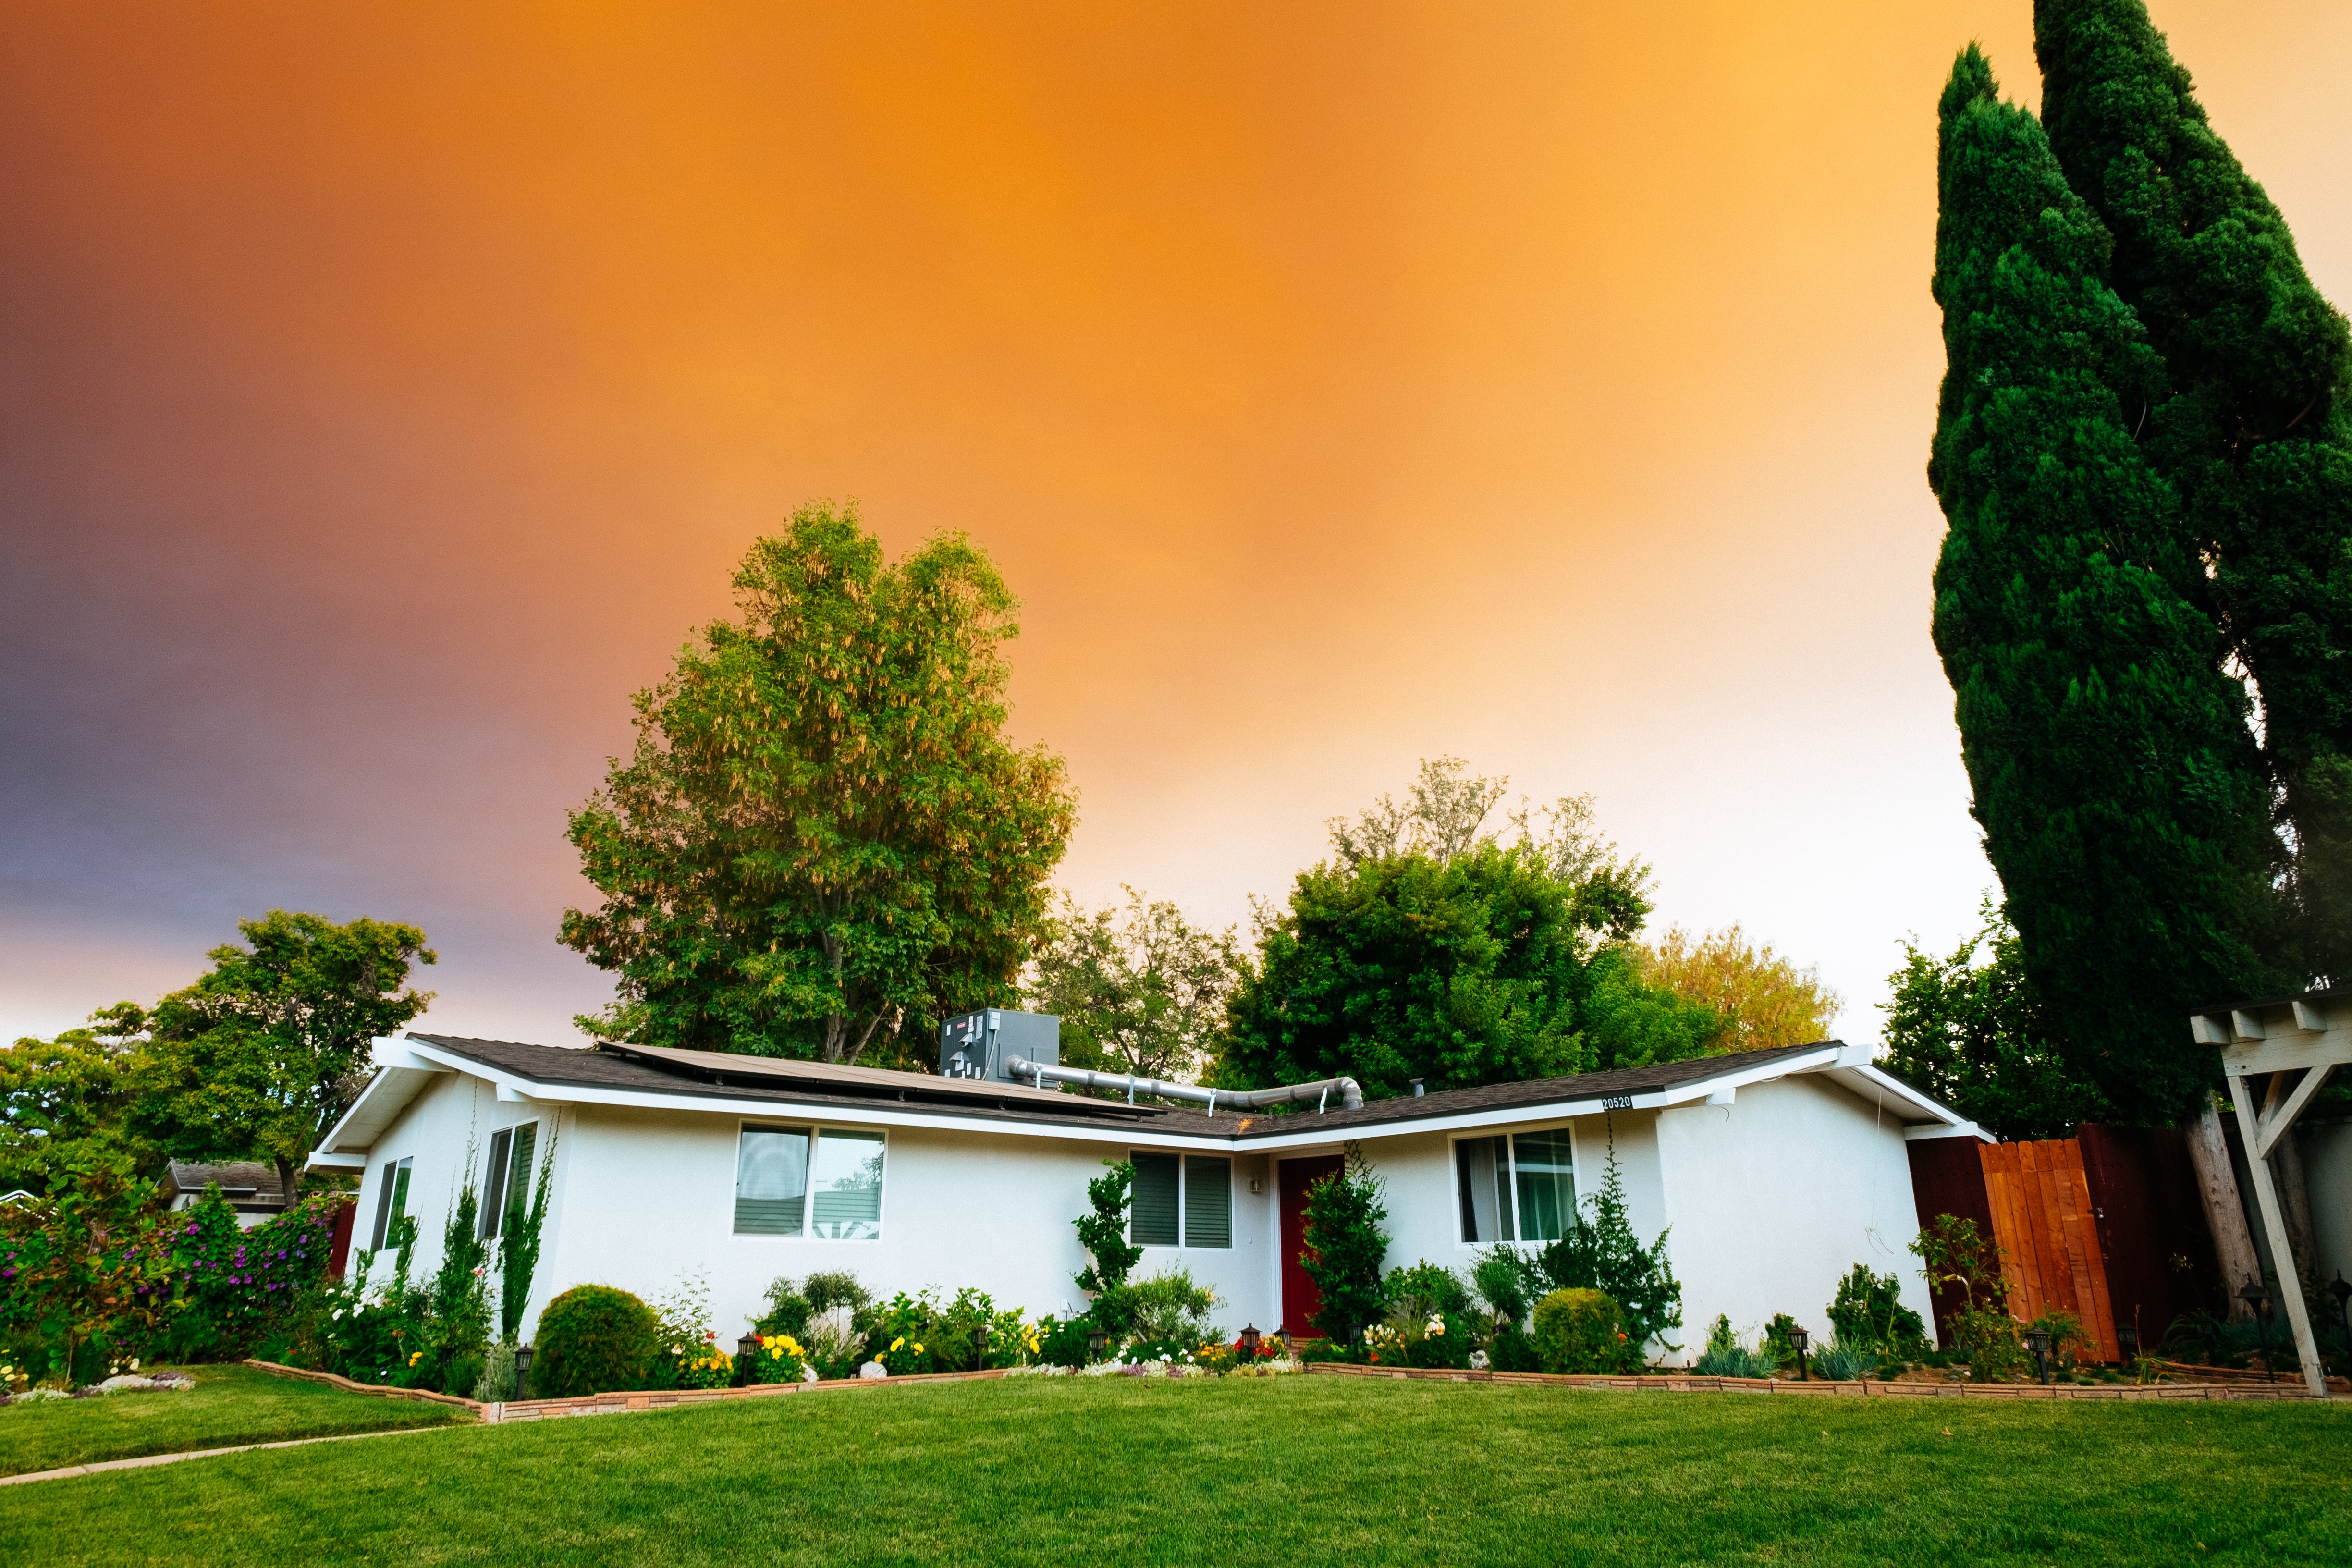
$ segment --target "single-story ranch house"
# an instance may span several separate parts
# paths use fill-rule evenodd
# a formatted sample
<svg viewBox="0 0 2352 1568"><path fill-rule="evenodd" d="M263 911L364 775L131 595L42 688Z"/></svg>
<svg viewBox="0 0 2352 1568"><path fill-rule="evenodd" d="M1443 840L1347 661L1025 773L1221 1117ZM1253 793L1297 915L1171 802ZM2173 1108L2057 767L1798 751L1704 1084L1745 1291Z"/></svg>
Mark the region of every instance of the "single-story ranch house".
<svg viewBox="0 0 2352 1568"><path fill-rule="evenodd" d="M1917 1230L1906 1140L1985 1135L1957 1114L1870 1065L1870 1052L1830 1041L1647 1067L1265 1115L1216 1108L1170 1110L1002 1081L627 1045L564 1048L419 1034L377 1042L375 1077L313 1156L313 1165L363 1173L354 1247L379 1248L394 1217L418 1216L417 1277L436 1268L443 1224L469 1170L494 1228L503 1194L552 1147L551 1199L525 1331L551 1295L580 1282L606 1282L656 1299L689 1275L708 1278L724 1343L758 1312L771 1279L846 1268L876 1292L972 1286L1035 1315L1085 1305L1072 1278L1087 1264L1072 1226L1106 1160L1132 1159L1138 1170L1132 1237L1146 1249L1138 1278L1179 1263L1218 1294L1220 1325L1307 1330L1314 1288L1297 1266L1304 1189L1355 1143L1386 1187L1391 1266L1426 1259L1463 1269L1486 1246L1549 1241L1599 1180L1613 1144L1635 1228L1645 1241L1663 1230L1684 1291L1686 1357L1717 1312L1749 1329L1784 1310L1815 1329L1839 1279L1858 1261L1903 1277L1906 1303L1934 1321L1906 1245Z"/></svg>

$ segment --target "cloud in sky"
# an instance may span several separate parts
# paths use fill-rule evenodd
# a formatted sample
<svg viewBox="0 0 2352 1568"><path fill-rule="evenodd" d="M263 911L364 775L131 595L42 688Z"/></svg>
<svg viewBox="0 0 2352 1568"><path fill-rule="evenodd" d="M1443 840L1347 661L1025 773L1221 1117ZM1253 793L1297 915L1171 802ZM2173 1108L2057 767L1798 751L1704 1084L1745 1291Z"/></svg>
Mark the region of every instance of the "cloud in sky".
<svg viewBox="0 0 2352 1568"><path fill-rule="evenodd" d="M0 1032L57 1029L100 1004L184 984L239 917L280 906L417 921L438 947L436 1027L557 1041L607 987L552 938L561 908L583 895L561 825L628 739L626 699L725 598L731 563L803 498L855 496L893 548L957 527L986 544L1025 601L1014 724L1068 756L1084 812L1063 881L1092 900L1129 881L1223 922L1322 850L1322 826L1450 752L1539 797L1593 791L1609 830L1660 867L1664 919L1747 930L1828 971L1862 1039L1905 931L1949 942L1988 882L1926 621L1939 522L1922 475L1941 355L1931 300L1933 100L1956 46L1981 37L2015 95L2034 98L2027 4L1664 4L1460 7L737 6L8 7L0 65ZM2352 283L2347 177L2326 136L2352 46L2340 6L2158 5L2222 131L2289 214L2323 289Z"/></svg>

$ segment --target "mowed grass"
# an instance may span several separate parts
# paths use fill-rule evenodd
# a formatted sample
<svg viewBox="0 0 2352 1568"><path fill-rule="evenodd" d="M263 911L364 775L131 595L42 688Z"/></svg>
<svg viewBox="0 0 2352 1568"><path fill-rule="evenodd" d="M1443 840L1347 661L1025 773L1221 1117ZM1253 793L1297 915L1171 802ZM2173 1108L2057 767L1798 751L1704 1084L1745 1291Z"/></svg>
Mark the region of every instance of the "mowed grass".
<svg viewBox="0 0 2352 1568"><path fill-rule="evenodd" d="M305 1381L278 1377L237 1364L183 1368L197 1386L182 1393L132 1393L99 1399L42 1402L0 1408L0 1475L14 1475L104 1460L288 1439L444 1425L464 1417L452 1407L423 1402L359 1394ZM5 1495L14 1500L31 1495L21 1488Z"/></svg>
<svg viewBox="0 0 2352 1568"><path fill-rule="evenodd" d="M244 1563L2343 1563L2352 1532L2352 1409L2329 1405L2025 1404L1657 1394L1316 1377L1200 1384L1045 1380L867 1389L254 1454L11 1489L0 1509L0 1562Z"/></svg>

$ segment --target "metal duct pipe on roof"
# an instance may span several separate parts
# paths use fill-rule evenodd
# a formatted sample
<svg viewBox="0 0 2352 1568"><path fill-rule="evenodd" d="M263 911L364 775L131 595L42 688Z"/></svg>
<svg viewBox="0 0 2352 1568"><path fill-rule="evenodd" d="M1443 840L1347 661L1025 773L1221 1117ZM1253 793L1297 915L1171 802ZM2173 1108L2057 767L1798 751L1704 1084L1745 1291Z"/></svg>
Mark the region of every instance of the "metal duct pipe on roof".
<svg viewBox="0 0 2352 1568"><path fill-rule="evenodd" d="M1124 1089L1130 1104L1138 1094L1203 1103L1212 1116L1220 1105L1234 1110L1254 1110L1278 1104L1313 1102L1321 1113L1332 1090L1340 1092L1343 1110L1360 1109L1363 1102L1360 1086L1350 1076L1252 1091L1222 1090L1148 1079L1036 1063L1016 1056L1005 1060L1005 1069L1016 1078L1028 1077L1041 1089L1048 1081L1074 1083L1083 1087Z"/></svg>

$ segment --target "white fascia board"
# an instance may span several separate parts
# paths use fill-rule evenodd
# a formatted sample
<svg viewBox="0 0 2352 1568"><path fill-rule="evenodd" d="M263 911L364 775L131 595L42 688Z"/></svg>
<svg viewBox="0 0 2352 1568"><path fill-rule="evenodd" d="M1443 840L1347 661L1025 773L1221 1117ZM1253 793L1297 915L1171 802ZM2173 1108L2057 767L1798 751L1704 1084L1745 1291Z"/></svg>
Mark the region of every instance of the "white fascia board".
<svg viewBox="0 0 2352 1568"><path fill-rule="evenodd" d="M364 1171L366 1164L366 1154L360 1152L335 1152L323 1147L311 1152L307 1159L306 1171Z"/></svg>
<svg viewBox="0 0 2352 1568"><path fill-rule="evenodd" d="M1717 1093L1797 1074L1820 1070L1838 1065L1840 1047L1825 1047L1822 1050L1693 1079L1651 1094L1634 1096L1632 1109L1664 1108L1706 1100Z"/></svg>
<svg viewBox="0 0 2352 1568"><path fill-rule="evenodd" d="M1972 1129L1975 1124L1954 1110L1928 1097L1904 1081L1868 1063L1854 1065L1842 1063L1832 1070L1837 1078L1847 1081L1844 1086L1866 1098L1905 1108L1911 1113L1905 1118L1908 1121L1930 1124L1955 1131Z"/></svg>
<svg viewBox="0 0 2352 1568"><path fill-rule="evenodd" d="M514 1075L454 1052L415 1040L405 1042L431 1069L460 1071L497 1086L499 1098L737 1117L945 1131L975 1135L1051 1140L1223 1153L1247 1152L1289 1153L1339 1142L1560 1121L1617 1110L1656 1110L1703 1099L1721 1089L1839 1067L1842 1054L1837 1047L1689 1080L1663 1089L1617 1096L1594 1095L1558 1102L1496 1107L1344 1128L1316 1125L1322 1119L1304 1114L1278 1119L1301 1122L1297 1131L1249 1138L1171 1133L1145 1124L1087 1124L1005 1121L877 1102L850 1106L545 1083ZM1957 1121L1958 1117L1889 1079L1884 1081L1940 1118Z"/></svg>
<svg viewBox="0 0 2352 1568"><path fill-rule="evenodd" d="M1997 1142L1998 1139L1973 1121L1962 1121L1955 1125L1927 1123L1904 1127L1903 1133L1906 1142L1954 1138L1972 1138L1983 1142Z"/></svg>

